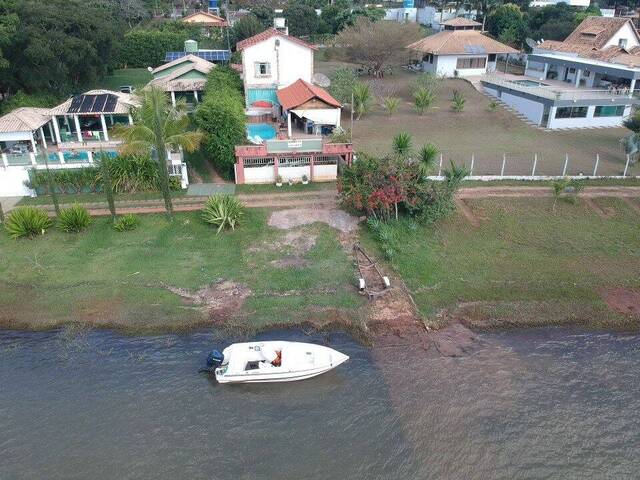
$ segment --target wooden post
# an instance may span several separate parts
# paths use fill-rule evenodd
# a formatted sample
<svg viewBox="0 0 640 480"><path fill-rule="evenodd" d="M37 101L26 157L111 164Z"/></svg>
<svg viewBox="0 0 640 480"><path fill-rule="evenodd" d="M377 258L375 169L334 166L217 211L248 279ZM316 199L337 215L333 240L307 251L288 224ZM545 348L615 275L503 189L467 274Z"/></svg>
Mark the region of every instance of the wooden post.
<svg viewBox="0 0 640 480"><path fill-rule="evenodd" d="M568 154L565 154L565 161L562 175L563 177L566 176L566 173L568 165L569 158Z"/></svg>
<svg viewBox="0 0 640 480"><path fill-rule="evenodd" d="M623 173L623 177L626 177L630 161L630 156L628 153L627 156L625 167Z"/></svg>
<svg viewBox="0 0 640 480"><path fill-rule="evenodd" d="M502 177L504 176L504 172L506 163L506 154L503 154L503 159L502 163L501 172L500 176Z"/></svg>
<svg viewBox="0 0 640 480"><path fill-rule="evenodd" d="M597 171L599 163L599 154L596 154L596 161L594 167L593 174L594 178L597 174Z"/></svg>
<svg viewBox="0 0 640 480"><path fill-rule="evenodd" d="M443 156L441 152L440 156L439 163L438 177L442 176L441 175L442 166L443 160Z"/></svg>
<svg viewBox="0 0 640 480"><path fill-rule="evenodd" d="M469 176L472 176L474 167L475 160L475 156L473 153L471 156L471 160L470 171Z"/></svg>
<svg viewBox="0 0 640 480"><path fill-rule="evenodd" d="M535 154L534 155L534 161L533 165L532 172L531 176L534 177L535 175L536 168L538 159L537 153Z"/></svg>

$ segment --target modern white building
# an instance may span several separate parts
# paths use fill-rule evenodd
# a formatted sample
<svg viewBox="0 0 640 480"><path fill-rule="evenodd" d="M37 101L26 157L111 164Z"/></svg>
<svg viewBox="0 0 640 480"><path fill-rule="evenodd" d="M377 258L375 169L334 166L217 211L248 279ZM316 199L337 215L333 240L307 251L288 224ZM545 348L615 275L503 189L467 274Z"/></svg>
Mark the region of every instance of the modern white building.
<svg viewBox="0 0 640 480"><path fill-rule="evenodd" d="M471 20L455 18L451 20L443 22L443 30L411 44L407 48L411 50L420 56L422 71L446 77L458 77L483 75L496 69L497 55L502 54L518 53L516 50L485 35L476 29L481 25Z"/></svg>
<svg viewBox="0 0 640 480"><path fill-rule="evenodd" d="M623 120L631 114L632 106L638 104L636 84L640 76L640 37L629 18L588 17L563 41L544 41L537 45L528 57L524 76L500 75L484 78L482 83L486 92L497 97L504 103L517 110L533 123L549 129L570 128L614 127L622 125Z"/></svg>
<svg viewBox="0 0 640 480"><path fill-rule="evenodd" d="M236 49L242 53L243 77L246 105L249 109L257 102L263 106L269 103L274 106L278 105L277 90L288 86L301 79L311 84L314 71L314 51L318 48L277 29L272 28L238 43Z"/></svg>

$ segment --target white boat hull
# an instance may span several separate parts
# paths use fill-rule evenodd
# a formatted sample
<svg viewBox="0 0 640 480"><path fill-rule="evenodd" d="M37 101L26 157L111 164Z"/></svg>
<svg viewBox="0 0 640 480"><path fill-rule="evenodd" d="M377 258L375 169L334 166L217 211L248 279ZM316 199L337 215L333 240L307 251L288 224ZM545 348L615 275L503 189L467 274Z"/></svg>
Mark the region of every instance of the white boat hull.
<svg viewBox="0 0 640 480"><path fill-rule="evenodd" d="M220 383L267 383L300 381L323 374L345 362L349 357L328 347L312 344L296 342L259 342L234 344L223 351L225 359L223 365L215 370L216 379ZM281 366L275 366L264 357L264 352L281 352Z"/></svg>

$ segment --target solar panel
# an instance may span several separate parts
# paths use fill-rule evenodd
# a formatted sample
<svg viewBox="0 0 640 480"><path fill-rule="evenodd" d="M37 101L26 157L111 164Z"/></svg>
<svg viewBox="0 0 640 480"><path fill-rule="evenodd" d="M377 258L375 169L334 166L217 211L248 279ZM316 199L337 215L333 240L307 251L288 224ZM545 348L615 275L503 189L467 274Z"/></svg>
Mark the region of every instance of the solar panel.
<svg viewBox="0 0 640 480"><path fill-rule="evenodd" d="M193 54L205 60L212 62L218 62L229 61L231 54L229 50L200 50L202 51L194 52ZM191 53L185 52L167 52L165 56L165 62L170 62L179 59Z"/></svg>
<svg viewBox="0 0 640 480"><path fill-rule="evenodd" d="M83 95L81 95L73 97L71 104L68 110L68 113L77 113L79 109L83 99Z"/></svg>
<svg viewBox="0 0 640 480"><path fill-rule="evenodd" d="M486 49L482 46L478 45L465 45L464 49L466 53L475 54L484 54L486 53Z"/></svg>
<svg viewBox="0 0 640 480"><path fill-rule="evenodd" d="M110 94L106 96L108 97L107 98L103 111L106 112L112 112L114 111L117 104L118 99L116 96Z"/></svg>
<svg viewBox="0 0 640 480"><path fill-rule="evenodd" d="M105 94L100 94L102 95L97 95L95 101L93 105L92 112L101 112L103 109L107 99L107 95Z"/></svg>
<svg viewBox="0 0 640 480"><path fill-rule="evenodd" d="M83 95L83 99L80 107L78 111L80 113L84 113L91 112L96 96L94 95Z"/></svg>

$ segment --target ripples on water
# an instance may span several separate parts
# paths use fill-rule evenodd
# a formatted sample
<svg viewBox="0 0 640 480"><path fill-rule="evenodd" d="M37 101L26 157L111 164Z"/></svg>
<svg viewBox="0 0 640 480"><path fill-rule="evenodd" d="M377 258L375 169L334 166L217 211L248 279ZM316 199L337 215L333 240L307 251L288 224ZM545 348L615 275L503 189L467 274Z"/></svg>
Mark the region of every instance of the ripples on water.
<svg viewBox="0 0 640 480"><path fill-rule="evenodd" d="M638 381L640 358L640 335L604 334L553 329L481 335L482 345L475 354L460 359L442 358L405 348L389 348L371 351L354 343L344 334L329 334L329 345L352 356L346 365L310 381L275 385L222 386L198 371L214 341L211 333L146 337L127 337L100 331L72 338L60 332L38 333L0 332L0 480L36 478L61 479L111 478L196 479L351 479L638 478L640 470L640 385ZM272 332L260 338L323 342L326 336L309 337L297 332Z"/></svg>

